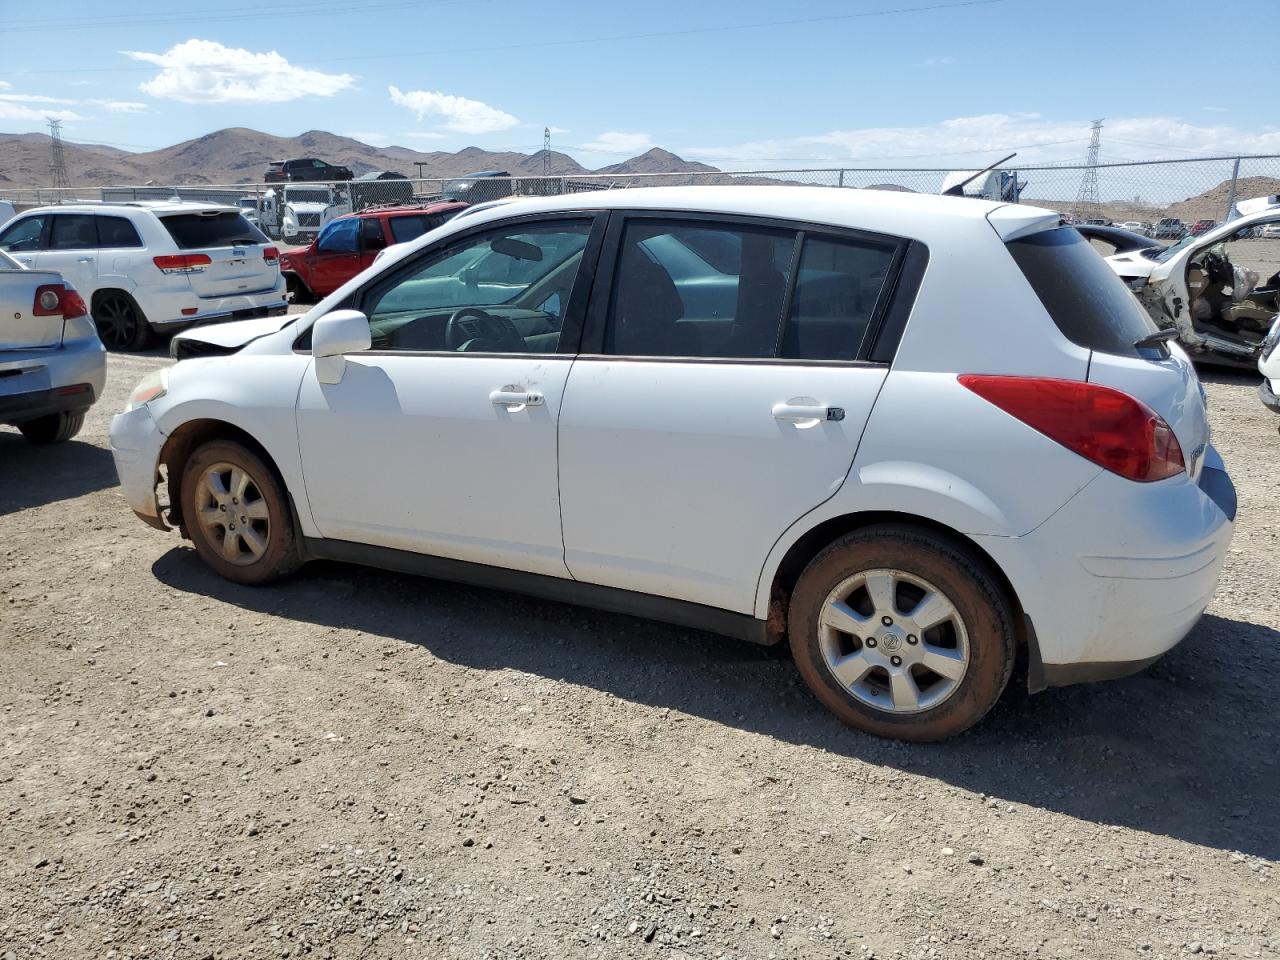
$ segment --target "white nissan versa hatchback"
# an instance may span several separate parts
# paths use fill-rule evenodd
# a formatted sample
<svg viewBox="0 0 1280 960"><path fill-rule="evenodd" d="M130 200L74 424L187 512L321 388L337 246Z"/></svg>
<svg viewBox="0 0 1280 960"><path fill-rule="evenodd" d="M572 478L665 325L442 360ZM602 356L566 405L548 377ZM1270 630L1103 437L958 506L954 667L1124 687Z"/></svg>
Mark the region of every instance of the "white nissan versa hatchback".
<svg viewBox="0 0 1280 960"><path fill-rule="evenodd" d="M719 186L632 190L510 202L451 222L389 254L304 315L201 328L175 338L176 365L142 381L112 427L112 449L128 503L154 527L178 526L210 567L238 583L265 584L314 557L345 560L571 601L790 647L811 690L845 722L874 734L913 740L943 739L975 724L998 699L1025 644L1031 689L1130 674L1166 651L1190 631L1211 598L1233 527L1235 491L1209 438L1204 395L1192 367L1083 238L1047 210L964 199L829 188Z"/></svg>

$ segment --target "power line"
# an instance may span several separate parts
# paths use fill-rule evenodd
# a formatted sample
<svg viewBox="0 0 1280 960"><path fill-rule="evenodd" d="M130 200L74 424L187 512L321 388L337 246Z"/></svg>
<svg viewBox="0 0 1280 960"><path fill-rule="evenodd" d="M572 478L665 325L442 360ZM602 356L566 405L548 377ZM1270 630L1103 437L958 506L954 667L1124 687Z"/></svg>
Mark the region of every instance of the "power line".
<svg viewBox="0 0 1280 960"><path fill-rule="evenodd" d="M893 16L1007 3L1013 0L952 0L928 5L812 17L718 25L703 27L582 38L560 39L474 47L432 47L433 58L451 54L505 51L638 40L664 39L765 28L807 25ZM360 55L291 61L296 64L329 64L342 62L375 61L402 59L421 60L420 50L409 53ZM52 70L14 71L8 75L21 76L56 73L61 74L124 72L149 72L158 68L154 65L149 67L71 68Z"/></svg>

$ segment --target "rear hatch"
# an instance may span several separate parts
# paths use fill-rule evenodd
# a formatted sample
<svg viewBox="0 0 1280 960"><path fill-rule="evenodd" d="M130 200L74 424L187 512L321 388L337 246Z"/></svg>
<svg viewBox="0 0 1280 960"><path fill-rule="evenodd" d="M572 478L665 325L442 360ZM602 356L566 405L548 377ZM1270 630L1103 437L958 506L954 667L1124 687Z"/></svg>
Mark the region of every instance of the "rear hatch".
<svg viewBox="0 0 1280 960"><path fill-rule="evenodd" d="M210 210L159 215L159 219L183 254L205 254L210 262L206 264L197 264L185 270L193 291L202 298L219 298L267 291L276 285L279 272L277 259L266 259L264 252L270 245L269 239L238 211L216 208Z"/></svg>
<svg viewBox="0 0 1280 960"><path fill-rule="evenodd" d="M1197 480L1210 434L1205 399L1195 370L1180 347L1160 343L1139 348L1135 343L1159 330L1137 299L1082 235L1072 227L1049 225L1009 240L1006 245L1058 328L1072 342L1091 351L1087 380L1122 391L1142 401L1166 421L1178 440L1189 475Z"/></svg>
<svg viewBox="0 0 1280 960"><path fill-rule="evenodd" d="M0 258L0 352L57 347L62 341L64 321L60 310L50 312L38 311L36 301L37 290L44 285L64 285L58 272L28 270L16 267L9 268Z"/></svg>

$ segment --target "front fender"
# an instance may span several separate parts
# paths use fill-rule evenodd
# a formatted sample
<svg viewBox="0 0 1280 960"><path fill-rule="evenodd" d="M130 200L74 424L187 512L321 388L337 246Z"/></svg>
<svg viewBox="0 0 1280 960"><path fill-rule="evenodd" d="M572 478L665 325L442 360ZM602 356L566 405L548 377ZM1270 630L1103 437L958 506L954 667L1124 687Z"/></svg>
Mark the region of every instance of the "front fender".
<svg viewBox="0 0 1280 960"><path fill-rule="evenodd" d="M171 436L185 424L202 419L227 423L254 438L274 461L298 510L298 522L305 536L319 535L311 519L301 464L296 427L296 401L301 380L311 361L309 355L245 354L182 361L170 368L167 394L150 403L158 428L166 436Z"/></svg>

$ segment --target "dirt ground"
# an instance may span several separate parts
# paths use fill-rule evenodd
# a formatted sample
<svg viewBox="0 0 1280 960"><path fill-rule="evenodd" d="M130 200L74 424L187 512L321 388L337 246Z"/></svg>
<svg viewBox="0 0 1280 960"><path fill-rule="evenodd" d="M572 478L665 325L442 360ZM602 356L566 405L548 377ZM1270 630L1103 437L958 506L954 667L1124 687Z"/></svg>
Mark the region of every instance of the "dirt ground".
<svg viewBox="0 0 1280 960"><path fill-rule="evenodd" d="M801 687L791 662L771 651L686 630L444 583L332 564L311 566L278 588L242 589L211 576L184 542L138 523L117 491L106 438L108 420L144 373L168 361L159 356L111 357L108 392L76 442L41 450L0 428L0 958L408 958L622 957L867 958L1280 956L1280 710L1280 506L1280 420L1257 403L1254 378L1208 375L1216 439L1240 490L1240 521L1217 598L1192 636L1153 669L1127 680L1030 696L1012 689L985 722L961 740L928 748L882 742L843 729Z"/></svg>

